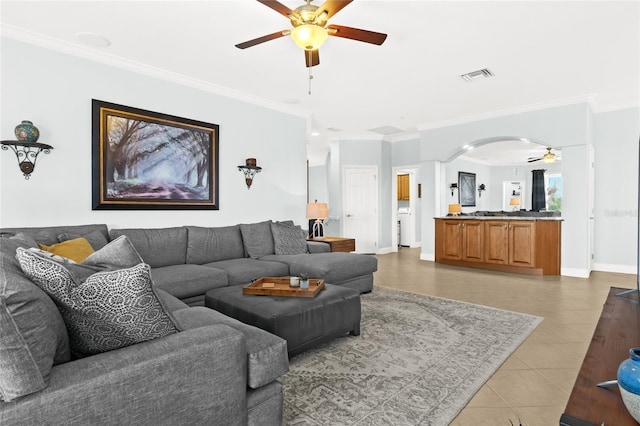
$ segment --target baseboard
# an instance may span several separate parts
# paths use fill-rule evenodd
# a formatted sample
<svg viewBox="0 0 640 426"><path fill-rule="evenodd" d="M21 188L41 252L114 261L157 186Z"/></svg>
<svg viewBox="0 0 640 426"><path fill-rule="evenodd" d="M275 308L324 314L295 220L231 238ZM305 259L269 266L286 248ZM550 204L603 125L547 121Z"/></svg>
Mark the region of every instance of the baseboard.
<svg viewBox="0 0 640 426"><path fill-rule="evenodd" d="M561 267L561 274L562 276L566 276L582 278L589 278L591 272L587 269L569 268Z"/></svg>
<svg viewBox="0 0 640 426"><path fill-rule="evenodd" d="M376 252L376 254L387 254L395 252L392 247L386 247L384 248L379 248Z"/></svg>
<svg viewBox="0 0 640 426"><path fill-rule="evenodd" d="M433 253L421 253L420 256L420 260L433 261L435 261L435 254Z"/></svg>
<svg viewBox="0 0 640 426"><path fill-rule="evenodd" d="M628 274L637 274L637 269L636 265L625 265L615 264L597 263L593 263L593 270L605 272L621 273Z"/></svg>

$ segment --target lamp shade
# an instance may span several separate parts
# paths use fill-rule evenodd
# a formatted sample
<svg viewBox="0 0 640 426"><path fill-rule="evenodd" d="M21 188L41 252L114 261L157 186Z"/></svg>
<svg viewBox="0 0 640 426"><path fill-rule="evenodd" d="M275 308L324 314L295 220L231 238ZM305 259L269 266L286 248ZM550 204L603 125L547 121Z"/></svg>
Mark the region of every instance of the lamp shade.
<svg viewBox="0 0 640 426"><path fill-rule="evenodd" d="M317 50L324 42L328 36L327 30L319 25L308 24L304 24L296 27L291 30L291 36L294 41L301 49L308 50Z"/></svg>
<svg viewBox="0 0 640 426"><path fill-rule="evenodd" d="M461 204L449 204L448 207L448 212L454 214L460 213L462 211L462 207Z"/></svg>
<svg viewBox="0 0 640 426"><path fill-rule="evenodd" d="M315 202L307 204L306 215L307 219L327 219L329 216L327 203L321 203Z"/></svg>

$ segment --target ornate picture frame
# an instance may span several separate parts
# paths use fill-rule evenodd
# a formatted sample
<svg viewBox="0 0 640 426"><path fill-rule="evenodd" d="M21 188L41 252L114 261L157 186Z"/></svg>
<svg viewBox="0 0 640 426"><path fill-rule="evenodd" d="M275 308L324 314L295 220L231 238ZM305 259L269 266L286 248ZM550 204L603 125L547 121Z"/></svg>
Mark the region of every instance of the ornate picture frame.
<svg viewBox="0 0 640 426"><path fill-rule="evenodd" d="M458 172L458 184L459 202L463 207L476 206L476 173Z"/></svg>
<svg viewBox="0 0 640 426"><path fill-rule="evenodd" d="M219 209L219 169L218 164L219 142L219 129L218 125L120 105L92 99L92 210L158 210Z"/></svg>

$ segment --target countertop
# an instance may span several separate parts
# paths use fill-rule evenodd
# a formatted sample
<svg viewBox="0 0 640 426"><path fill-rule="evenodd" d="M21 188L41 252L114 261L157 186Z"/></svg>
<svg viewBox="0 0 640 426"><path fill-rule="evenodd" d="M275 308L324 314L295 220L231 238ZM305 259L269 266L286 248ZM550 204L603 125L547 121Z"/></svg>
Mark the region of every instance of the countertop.
<svg viewBox="0 0 640 426"><path fill-rule="evenodd" d="M564 219L561 217L544 217L522 216L496 216L451 216L435 217L435 219L454 220L498 220L503 221L507 220L524 221L561 221Z"/></svg>

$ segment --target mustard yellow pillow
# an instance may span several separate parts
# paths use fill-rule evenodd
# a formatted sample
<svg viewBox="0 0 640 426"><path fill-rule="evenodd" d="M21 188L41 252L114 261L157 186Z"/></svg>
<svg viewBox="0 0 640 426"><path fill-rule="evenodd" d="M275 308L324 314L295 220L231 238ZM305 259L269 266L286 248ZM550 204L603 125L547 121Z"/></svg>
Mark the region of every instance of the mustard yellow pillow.
<svg viewBox="0 0 640 426"><path fill-rule="evenodd" d="M67 258L77 262L81 262L94 252L93 248L86 238L77 238L48 246L43 244L39 244L39 248L53 254Z"/></svg>

